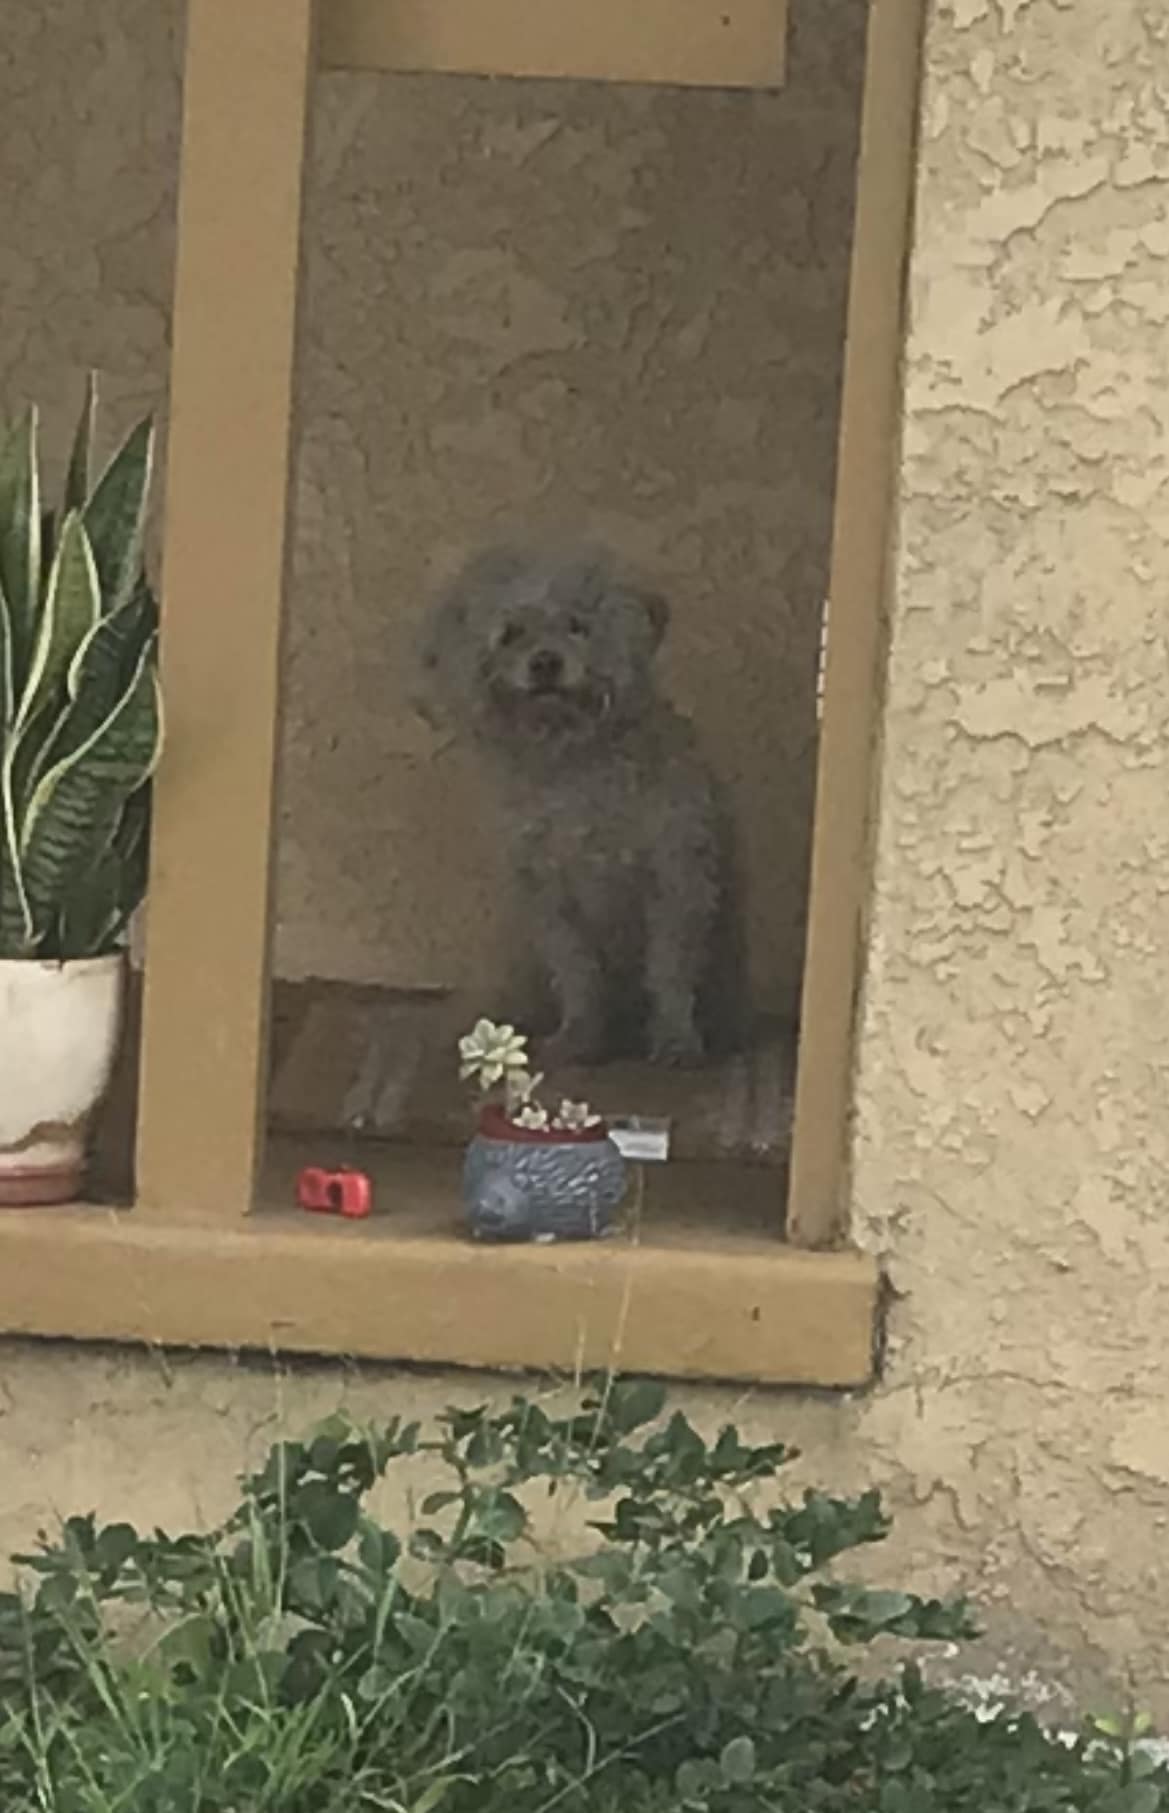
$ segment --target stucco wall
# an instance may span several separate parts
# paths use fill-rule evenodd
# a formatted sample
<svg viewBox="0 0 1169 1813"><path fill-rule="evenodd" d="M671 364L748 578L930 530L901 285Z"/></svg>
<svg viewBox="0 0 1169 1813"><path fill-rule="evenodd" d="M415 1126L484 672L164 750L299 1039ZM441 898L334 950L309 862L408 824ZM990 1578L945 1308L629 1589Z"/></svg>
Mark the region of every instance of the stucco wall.
<svg viewBox="0 0 1169 1813"><path fill-rule="evenodd" d="M887 1386L862 1420L863 1438L912 1511L918 1553L970 1580L1019 1640L1157 1681L1169 1643L1169 1595L1162 1556L1169 1508L1169 1131L1169 838L1166 833L1169 553L1169 105L1169 14L1148 0L938 0L929 36L881 810L858 1085L854 1209L864 1239L890 1256L895 1290Z"/></svg>
<svg viewBox="0 0 1169 1813"><path fill-rule="evenodd" d="M893 1286L886 1378L871 1395L840 1401L730 1392L679 1392L686 1408L796 1438L820 1480L883 1485L899 1522L883 1573L973 1593L989 1611L989 1639L972 1666L1071 1686L1089 1703L1135 1674L1138 1696L1169 1716L1162 1676L1169 1612L1163 1553L1169 1508L1165 1077L1169 1068L1165 666L1169 531L1166 491L1169 128L1163 82L1169 26L1154 0L937 0L931 21L909 345L907 411L870 957L863 1009L854 1158L854 1215L860 1238L887 1257ZM7 390L32 375L56 411L91 347L126 408L156 393L163 367L173 84L166 24L147 0L118 0L126 39L56 0L16 14L8 29L0 136L21 154L26 185L5 183L10 225L0 244L0 375ZM230 1363L6 1344L0 1357L0 1547L25 1540L40 1517L84 1506L172 1523L220 1509L226 1473L280 1422L297 1428L345 1395L364 1410L434 1407L451 1395L512 1386L308 1367L282 1380ZM93 146L76 127L79 86Z"/></svg>

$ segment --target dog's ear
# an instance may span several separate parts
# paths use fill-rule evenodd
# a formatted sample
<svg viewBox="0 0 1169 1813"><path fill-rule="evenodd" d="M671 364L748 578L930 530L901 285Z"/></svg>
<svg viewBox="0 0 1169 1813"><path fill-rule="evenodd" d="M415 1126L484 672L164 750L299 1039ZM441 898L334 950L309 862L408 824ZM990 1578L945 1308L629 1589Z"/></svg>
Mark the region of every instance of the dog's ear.
<svg viewBox="0 0 1169 1813"><path fill-rule="evenodd" d="M467 684L467 639L473 614L484 601L505 590L525 571L525 555L511 543L501 543L482 550L468 558L439 591L429 611L416 650L410 701L412 709L433 728L446 729L452 714L458 716L462 708L458 702Z"/></svg>

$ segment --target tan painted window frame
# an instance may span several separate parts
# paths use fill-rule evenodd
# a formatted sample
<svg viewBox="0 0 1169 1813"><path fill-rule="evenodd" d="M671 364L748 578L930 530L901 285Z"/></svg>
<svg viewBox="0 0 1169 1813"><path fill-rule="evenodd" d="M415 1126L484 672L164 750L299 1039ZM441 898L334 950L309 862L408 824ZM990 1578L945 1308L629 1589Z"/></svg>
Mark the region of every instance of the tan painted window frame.
<svg viewBox="0 0 1169 1813"><path fill-rule="evenodd" d="M729 87L767 87L781 84L785 67L787 0L586 0L410 0L320 0L320 61L327 70L364 68Z"/></svg>
<svg viewBox="0 0 1169 1813"><path fill-rule="evenodd" d="M801 1045L785 1243L777 1185L776 1238L720 1233L715 1193L690 1238L484 1252L419 1223L323 1224L308 1215L255 1213L263 1138L275 772L305 141L311 80L322 54L311 0L189 0L163 577L169 754L159 781L151 884L135 1208L7 1212L0 1220L0 1329L15 1333L339 1352L418 1361L566 1368L614 1363L634 1371L830 1386L858 1386L870 1378L880 1289L875 1264L842 1247L854 999L859 975L883 592L897 438L903 278L908 242L923 0L871 0L842 413ZM391 0L334 0L351 22ZM362 33L350 30L344 57L351 67Z"/></svg>

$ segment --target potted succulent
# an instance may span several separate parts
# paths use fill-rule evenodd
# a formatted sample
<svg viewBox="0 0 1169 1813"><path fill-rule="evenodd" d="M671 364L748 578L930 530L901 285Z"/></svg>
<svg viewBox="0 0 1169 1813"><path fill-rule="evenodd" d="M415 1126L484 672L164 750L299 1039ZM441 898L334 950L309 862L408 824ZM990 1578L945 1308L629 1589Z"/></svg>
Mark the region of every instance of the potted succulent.
<svg viewBox="0 0 1169 1813"><path fill-rule="evenodd" d="M604 1237L626 1190L626 1164L602 1120L586 1103L562 1100L554 1112L541 1104L537 1093L544 1077L530 1072L526 1038L513 1027L482 1020L459 1042L460 1078L477 1082L480 1092L476 1132L467 1149L463 1175L464 1200L472 1236L485 1242L578 1240Z"/></svg>
<svg viewBox="0 0 1169 1813"><path fill-rule="evenodd" d="M127 929L146 889L151 782L160 746L161 720L156 664L157 606L143 573L143 533L154 446L150 419L136 426L94 482L90 467L97 389L90 378L58 509L43 507L36 409L30 409L0 444L0 1205L67 1201L80 1187L91 1115L109 1080L119 1033Z"/></svg>

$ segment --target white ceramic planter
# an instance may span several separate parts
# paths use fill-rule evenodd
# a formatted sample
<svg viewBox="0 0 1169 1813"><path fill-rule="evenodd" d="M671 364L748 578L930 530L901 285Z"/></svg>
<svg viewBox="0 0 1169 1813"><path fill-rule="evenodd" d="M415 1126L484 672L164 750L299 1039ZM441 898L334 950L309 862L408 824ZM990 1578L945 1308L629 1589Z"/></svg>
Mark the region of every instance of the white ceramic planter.
<svg viewBox="0 0 1169 1813"><path fill-rule="evenodd" d="M120 1032L124 959L120 954L59 964L22 960L0 960L0 1207L68 1201L79 1194L86 1160L88 1131L92 1113L109 1083Z"/></svg>

